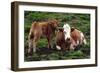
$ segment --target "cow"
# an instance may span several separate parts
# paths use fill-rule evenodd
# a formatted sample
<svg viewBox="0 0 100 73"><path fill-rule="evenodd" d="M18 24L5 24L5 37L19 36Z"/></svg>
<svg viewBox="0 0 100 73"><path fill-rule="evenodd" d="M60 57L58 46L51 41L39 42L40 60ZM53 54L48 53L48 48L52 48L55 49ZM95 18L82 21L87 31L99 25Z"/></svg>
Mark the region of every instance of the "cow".
<svg viewBox="0 0 100 73"><path fill-rule="evenodd" d="M36 47L38 42L41 37L42 36L46 37L46 38L48 42L48 46L46 47L51 48L52 46L52 42L51 44L52 37L55 32L56 29L58 25L58 21L54 19L52 20L44 21L38 22L40 21L36 22L36 21L32 23L32 25L30 29L30 31L28 37L28 45L29 43L28 53L32 52L31 51L31 48L34 48L32 49L34 53L35 52L36 52L37 47L36 49Z"/></svg>
<svg viewBox="0 0 100 73"><path fill-rule="evenodd" d="M58 50L62 50L60 49L65 48L65 36L63 30L63 28L62 28L58 29L58 30L56 34L56 47Z"/></svg>
<svg viewBox="0 0 100 73"><path fill-rule="evenodd" d="M60 28L57 33L56 36L56 47L59 51L61 49L68 50L72 50L70 49L75 50L76 47L82 44L86 44L86 40L83 33L77 29L73 27L72 28L68 25L70 24L65 24L64 23L63 28Z"/></svg>
<svg viewBox="0 0 100 73"><path fill-rule="evenodd" d="M65 50L70 48L71 41L70 38L71 38L70 35L71 27L70 29L69 23L68 25L67 23L63 25L63 28L58 29L58 31L56 35L56 47L58 50L63 49Z"/></svg>

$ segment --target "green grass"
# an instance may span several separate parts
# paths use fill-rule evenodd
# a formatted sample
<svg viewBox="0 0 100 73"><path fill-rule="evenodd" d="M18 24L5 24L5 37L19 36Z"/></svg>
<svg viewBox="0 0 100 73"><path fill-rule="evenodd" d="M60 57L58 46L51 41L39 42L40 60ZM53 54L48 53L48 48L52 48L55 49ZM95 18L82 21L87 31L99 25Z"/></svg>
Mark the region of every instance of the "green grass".
<svg viewBox="0 0 100 73"><path fill-rule="evenodd" d="M25 11L24 18L25 16L24 24L25 22L24 27L24 42L25 54L24 58L25 56L25 61L37 61L52 60L60 60L75 59L83 59L90 58L90 15L88 14L82 14L66 13L60 13L44 12L39 12ZM55 19L59 20L59 26L61 27L66 23L70 24L71 27L74 27L78 29L84 33L87 41L87 45L83 45L79 48L81 49L77 51L65 51L59 50L61 51L55 50L56 49L55 46L53 47L55 48L48 51L45 50L48 50L43 48L43 47L47 47L47 39L42 37L38 42L37 47L38 49L36 53L34 53L30 56L26 55L27 53L26 49L28 48L28 35L30 30L31 24L32 22L37 21L47 21L49 19ZM53 46L55 42L55 41L54 39L52 43L53 43ZM38 51L38 50L42 50L43 51Z"/></svg>
<svg viewBox="0 0 100 73"><path fill-rule="evenodd" d="M41 39L40 39L37 45L38 48L45 47L47 46L47 39L43 38Z"/></svg>
<svg viewBox="0 0 100 73"><path fill-rule="evenodd" d="M78 51L68 51L70 52L66 51L68 52L62 51L53 51L53 52L48 54L46 53L42 54L38 53L33 54L30 58L26 57L25 60L26 61L38 61L42 60L40 61L53 60L62 60L75 59L82 59L91 58L89 57L91 56L87 55L80 50Z"/></svg>

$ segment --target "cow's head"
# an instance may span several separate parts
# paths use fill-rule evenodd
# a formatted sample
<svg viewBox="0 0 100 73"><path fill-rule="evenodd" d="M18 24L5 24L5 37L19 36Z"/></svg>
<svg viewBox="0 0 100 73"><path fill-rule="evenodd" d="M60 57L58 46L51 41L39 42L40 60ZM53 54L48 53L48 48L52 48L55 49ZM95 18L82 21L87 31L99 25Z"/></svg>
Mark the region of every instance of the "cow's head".
<svg viewBox="0 0 100 73"><path fill-rule="evenodd" d="M57 29L59 22L58 20L54 19L53 20L49 20L48 24L54 29Z"/></svg>

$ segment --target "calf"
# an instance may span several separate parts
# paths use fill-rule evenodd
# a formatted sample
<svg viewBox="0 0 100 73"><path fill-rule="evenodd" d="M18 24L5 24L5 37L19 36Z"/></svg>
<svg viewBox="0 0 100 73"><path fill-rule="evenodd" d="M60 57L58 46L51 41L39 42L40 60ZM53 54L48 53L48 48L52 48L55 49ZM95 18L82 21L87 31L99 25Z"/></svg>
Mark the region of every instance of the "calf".
<svg viewBox="0 0 100 73"><path fill-rule="evenodd" d="M48 48L51 48L52 45L51 44L52 36L54 32L55 34L55 31L58 25L58 21L56 20L49 20L51 21L39 22L33 22L31 27L30 30L28 37L29 43L28 53L32 52L31 51L31 48L33 48L33 52L36 52L36 48L38 41L42 35L45 36L48 42Z"/></svg>

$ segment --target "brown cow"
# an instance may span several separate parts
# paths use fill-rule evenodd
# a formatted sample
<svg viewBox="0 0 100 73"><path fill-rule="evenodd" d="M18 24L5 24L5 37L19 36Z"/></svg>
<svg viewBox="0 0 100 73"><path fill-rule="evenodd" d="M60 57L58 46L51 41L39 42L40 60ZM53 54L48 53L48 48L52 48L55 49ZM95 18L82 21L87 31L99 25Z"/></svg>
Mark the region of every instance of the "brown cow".
<svg viewBox="0 0 100 73"><path fill-rule="evenodd" d="M56 48L60 50L61 49L69 50L72 49L74 50L75 48L83 43L86 44L86 40L82 32L73 27L70 29L70 26L67 24L66 24L62 27L64 28L60 28L57 33L56 36Z"/></svg>
<svg viewBox="0 0 100 73"><path fill-rule="evenodd" d="M65 23L67 24L64 24L63 26L58 32L56 36L56 48L59 49L70 49L71 40L69 39L71 38L70 35L71 28L70 28L69 24Z"/></svg>
<svg viewBox="0 0 100 73"><path fill-rule="evenodd" d="M32 52L31 51L31 48L33 48L33 52L36 52L36 48L38 41L42 35L46 37L48 41L48 48L51 48L52 46L51 42L53 33L55 33L55 31L58 25L58 21L56 20L48 20L50 21L40 22L33 22L31 27L30 30L28 38L29 42L29 46L28 53Z"/></svg>
<svg viewBox="0 0 100 73"><path fill-rule="evenodd" d="M71 42L72 42L70 38L69 40L69 38L65 40L65 39L64 29L63 28L59 28L56 35L56 48L59 50L63 49L64 50L69 50L70 48Z"/></svg>
<svg viewBox="0 0 100 73"><path fill-rule="evenodd" d="M65 36L63 32L63 28L62 28L58 29L58 30L56 34L56 48L59 50L63 48L65 48Z"/></svg>

